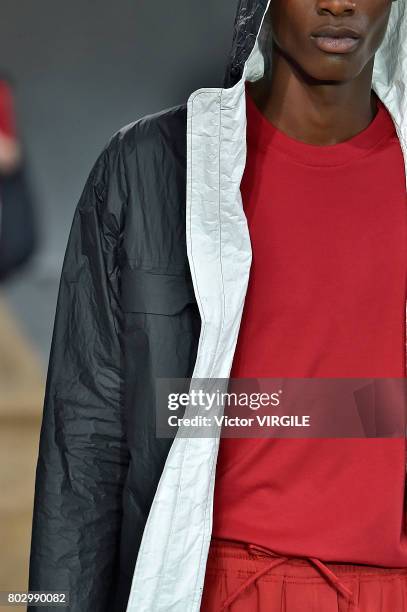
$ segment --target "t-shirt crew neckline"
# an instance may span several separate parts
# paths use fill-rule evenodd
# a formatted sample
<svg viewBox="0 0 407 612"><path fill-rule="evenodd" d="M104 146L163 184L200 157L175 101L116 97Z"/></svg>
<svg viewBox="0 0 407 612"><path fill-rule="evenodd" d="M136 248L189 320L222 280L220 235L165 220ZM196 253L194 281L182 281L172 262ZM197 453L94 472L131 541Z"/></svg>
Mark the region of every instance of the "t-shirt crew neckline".
<svg viewBox="0 0 407 612"><path fill-rule="evenodd" d="M271 147L278 150L299 163L310 166L334 166L346 164L353 160L366 156L379 145L382 141L391 137L396 133L392 118L380 98L376 95L377 105L377 111L375 116L366 128L348 140L331 145L315 145L306 143L289 136L280 130L268 119L261 112L248 92L246 84L245 94L246 98L247 122L247 143L265 151Z"/></svg>

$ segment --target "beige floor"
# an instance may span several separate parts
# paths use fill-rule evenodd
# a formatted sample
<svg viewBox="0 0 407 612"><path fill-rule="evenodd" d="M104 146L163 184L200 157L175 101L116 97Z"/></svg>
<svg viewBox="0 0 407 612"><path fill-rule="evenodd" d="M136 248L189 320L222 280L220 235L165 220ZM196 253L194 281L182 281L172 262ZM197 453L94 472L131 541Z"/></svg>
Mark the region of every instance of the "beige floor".
<svg viewBox="0 0 407 612"><path fill-rule="evenodd" d="M45 383L45 367L38 355L23 333L4 299L0 298L0 494L0 591L27 590L28 566L35 471ZM25 610L25 607L0 606L0 610L7 612L13 610Z"/></svg>

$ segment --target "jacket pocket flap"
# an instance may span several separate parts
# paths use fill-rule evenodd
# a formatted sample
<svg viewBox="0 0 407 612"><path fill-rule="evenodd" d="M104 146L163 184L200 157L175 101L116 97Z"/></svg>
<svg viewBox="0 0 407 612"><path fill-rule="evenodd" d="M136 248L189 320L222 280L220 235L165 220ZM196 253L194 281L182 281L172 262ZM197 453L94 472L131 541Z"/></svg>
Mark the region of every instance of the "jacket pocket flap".
<svg viewBox="0 0 407 612"><path fill-rule="evenodd" d="M124 268L121 274L121 294L123 311L170 315L175 314L183 310L187 304L196 302L192 281L190 278L184 275L166 274L158 274L148 271L138 269Z"/></svg>

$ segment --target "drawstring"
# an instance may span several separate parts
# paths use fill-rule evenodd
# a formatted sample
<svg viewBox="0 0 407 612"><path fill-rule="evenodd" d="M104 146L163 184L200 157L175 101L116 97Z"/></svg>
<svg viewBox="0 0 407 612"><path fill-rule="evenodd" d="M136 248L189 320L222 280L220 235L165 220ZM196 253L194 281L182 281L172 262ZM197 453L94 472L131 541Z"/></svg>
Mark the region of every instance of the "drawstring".
<svg viewBox="0 0 407 612"><path fill-rule="evenodd" d="M238 596L259 578L266 573L272 568L277 566L294 557L280 557L270 549L254 544L249 543L246 547L250 550L259 550L275 558L260 570L251 576L234 592L224 601L218 612L225 612L231 604L235 601ZM350 603L356 606L353 594L327 566L317 558L311 557L305 557L318 568L326 579L336 588L338 592L348 599Z"/></svg>
<svg viewBox="0 0 407 612"><path fill-rule="evenodd" d="M218 612L226 611L233 601L245 590L260 577L272 568L281 564L289 559L286 557L280 557L275 559L268 564L263 568L254 574L246 581L233 593L228 597L222 605ZM250 547L255 545L249 545Z"/></svg>

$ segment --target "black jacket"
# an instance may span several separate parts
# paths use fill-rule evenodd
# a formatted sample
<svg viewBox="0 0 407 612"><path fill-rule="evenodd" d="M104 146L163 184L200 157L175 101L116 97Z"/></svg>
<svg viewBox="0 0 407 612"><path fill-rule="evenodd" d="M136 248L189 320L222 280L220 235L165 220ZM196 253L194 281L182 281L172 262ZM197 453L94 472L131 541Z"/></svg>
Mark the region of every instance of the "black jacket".
<svg viewBox="0 0 407 612"><path fill-rule="evenodd" d="M157 376L190 377L193 368L200 328L200 319L190 277L185 242L185 104L141 119L119 131L111 140L94 165L76 209L63 264L48 372L37 470L30 567L29 590L65 590L70 592L70 609L75 612L125 610L132 575L146 519L172 439L157 439L155 435L154 400L154 381Z"/></svg>

